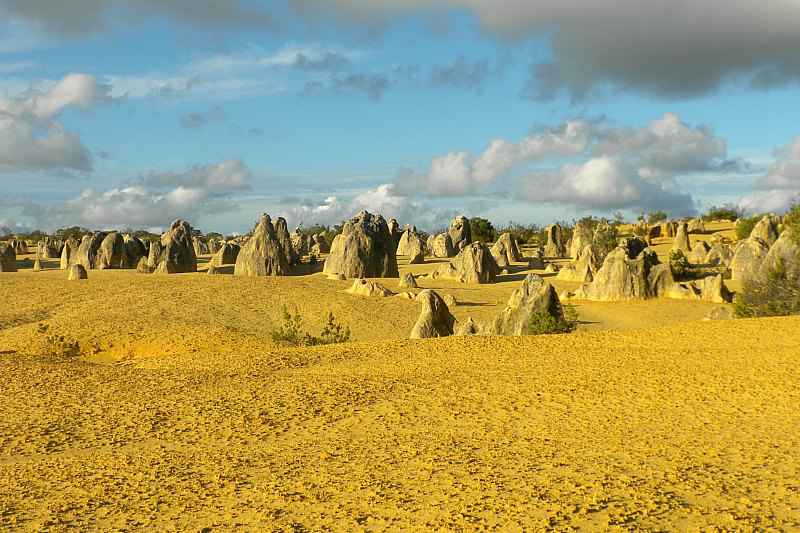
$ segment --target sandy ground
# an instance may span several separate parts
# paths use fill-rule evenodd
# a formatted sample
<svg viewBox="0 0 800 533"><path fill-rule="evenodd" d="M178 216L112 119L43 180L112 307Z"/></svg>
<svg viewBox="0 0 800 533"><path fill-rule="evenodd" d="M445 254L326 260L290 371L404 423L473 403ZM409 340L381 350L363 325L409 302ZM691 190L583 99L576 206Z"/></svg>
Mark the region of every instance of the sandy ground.
<svg viewBox="0 0 800 533"><path fill-rule="evenodd" d="M417 304L401 298L358 298L342 292L350 283L329 280L320 274L276 279L242 279L227 275L139 275L132 272L92 272L86 282L67 282L60 270L0 274L0 363L0 530L211 530L560 530L797 530L800 520L800 318L701 322L713 304L663 300L617 304L579 303L580 330L570 335L518 338L456 338L422 341L405 341L418 312ZM273 345L269 335L284 303L298 308L314 332L328 309L352 328L356 343L294 350ZM520 264L496 285L476 287L420 279L420 284L457 296L456 317L488 320L498 311L525 273ZM83 357L60 357L49 352L45 337L52 333L79 342ZM400 268L426 272L431 265Z"/></svg>

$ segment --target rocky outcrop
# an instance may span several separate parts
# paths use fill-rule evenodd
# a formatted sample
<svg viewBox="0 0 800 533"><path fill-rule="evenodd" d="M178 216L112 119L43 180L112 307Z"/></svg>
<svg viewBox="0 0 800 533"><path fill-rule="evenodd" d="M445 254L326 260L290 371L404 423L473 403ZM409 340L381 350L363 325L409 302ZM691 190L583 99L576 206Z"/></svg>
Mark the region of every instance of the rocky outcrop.
<svg viewBox="0 0 800 533"><path fill-rule="evenodd" d="M291 237L288 231L288 226L286 220L282 217L278 217L274 224L275 234L286 259L287 264L291 266L299 263L299 256L293 247Z"/></svg>
<svg viewBox="0 0 800 533"><path fill-rule="evenodd" d="M558 224L553 224L555 225L548 226L545 230L547 240L544 249L544 255L548 258L565 258L567 254L563 231L562 227Z"/></svg>
<svg viewBox="0 0 800 533"><path fill-rule="evenodd" d="M581 220L576 223L573 229L573 234L570 241L569 252L569 257L576 259L586 246L593 244L594 230L586 221Z"/></svg>
<svg viewBox="0 0 800 533"><path fill-rule="evenodd" d="M681 250L684 254L688 256L692 249L690 244L688 227L687 223L683 222L678 225L671 250Z"/></svg>
<svg viewBox="0 0 800 533"><path fill-rule="evenodd" d="M266 214L262 214L249 239L240 249L235 262L234 275L255 277L266 276L285 276L290 274L290 265L287 259L287 254L278 238L270 217Z"/></svg>
<svg viewBox="0 0 800 533"><path fill-rule="evenodd" d="M158 263L158 260L162 250L161 241L156 241L150 242L147 259L147 265L150 267L151 271L155 270Z"/></svg>
<svg viewBox="0 0 800 533"><path fill-rule="evenodd" d="M400 238L397 247L397 255L408 256L410 264L419 264L424 263L426 252L426 248L425 244L420 236L417 232L416 227L411 226L407 226Z"/></svg>
<svg viewBox="0 0 800 533"><path fill-rule="evenodd" d="M240 251L239 244L224 242L219 248L217 252L213 257L211 261L215 266L219 267L219 266L235 264Z"/></svg>
<svg viewBox="0 0 800 533"><path fill-rule="evenodd" d="M67 269L67 279L70 281L83 280L88 279L88 274L86 270L83 265L79 264L71 264Z"/></svg>
<svg viewBox="0 0 800 533"><path fill-rule="evenodd" d="M564 319L563 310L559 298L555 290L549 283L539 276L531 273L527 275L521 286L513 292L506 306L495 319L492 329L493 333L500 335L507 335L520 336L528 333L531 316L538 313L545 313L556 318Z"/></svg>
<svg viewBox="0 0 800 533"><path fill-rule="evenodd" d="M208 246L205 240L198 236L193 236L192 241L193 247L196 257L209 254Z"/></svg>
<svg viewBox="0 0 800 533"><path fill-rule="evenodd" d="M300 228L297 228L290 236L292 246L295 251L300 257L308 255L310 251L311 246L310 242L310 237L302 234Z"/></svg>
<svg viewBox="0 0 800 533"><path fill-rule="evenodd" d="M496 262L500 268L506 268L511 265L511 263L522 261L522 255L516 241L511 234L506 232L501 235L491 249L492 254Z"/></svg>
<svg viewBox="0 0 800 533"><path fill-rule="evenodd" d="M398 287L402 289L414 289L419 287L414 276L409 272L408 272L401 276L400 281Z"/></svg>
<svg viewBox="0 0 800 533"><path fill-rule="evenodd" d="M687 225L687 229L688 233L705 233L706 231L704 220L701 218L696 218L688 221Z"/></svg>
<svg viewBox="0 0 800 533"><path fill-rule="evenodd" d="M26 241L21 239L12 239L9 244L15 251L16 255L28 255L29 251Z"/></svg>
<svg viewBox="0 0 800 533"><path fill-rule="evenodd" d="M326 237L321 233L311 236L310 253L314 254L318 256L330 252L331 246L326 239Z"/></svg>
<svg viewBox="0 0 800 533"><path fill-rule="evenodd" d="M648 248L642 250L636 239L626 239L622 244L606 256L602 266L594 276L594 281L583 285L571 296L575 298L600 301L618 301L634 299L645 299L658 296L660 287L667 284L662 280L668 268L653 268L660 264L654 251Z"/></svg>
<svg viewBox="0 0 800 533"><path fill-rule="evenodd" d="M95 266L96 269L122 269L127 267L127 257L125 244L123 236L117 232L112 232L107 234L101 243L96 259Z"/></svg>
<svg viewBox="0 0 800 533"><path fill-rule="evenodd" d="M484 332L484 327L473 320L470 316L465 322L459 322L455 329L454 334L456 336L467 336L482 335Z"/></svg>
<svg viewBox="0 0 800 533"><path fill-rule="evenodd" d="M466 283L475 283L479 284L494 283L499 272L499 268L488 247L482 243L472 243L464 248L449 264L441 265L431 273L433 279L448 279Z"/></svg>
<svg viewBox="0 0 800 533"><path fill-rule="evenodd" d="M704 241L697 241L692 247L692 251L688 254L687 258L691 264L698 265L703 265L707 264L708 256L711 249L709 245Z"/></svg>
<svg viewBox="0 0 800 533"><path fill-rule="evenodd" d="M16 257L16 249L10 244L0 243L0 272L17 272Z"/></svg>
<svg viewBox="0 0 800 533"><path fill-rule="evenodd" d="M764 242L767 246L771 246L779 237L779 232L778 227L779 223L779 219L773 215L765 215L757 222L750 234L749 238L757 238Z"/></svg>
<svg viewBox="0 0 800 533"><path fill-rule="evenodd" d="M149 254L147 248L143 241L137 237L126 234L123 238L125 245L127 260L125 268L136 268L141 258L145 257Z"/></svg>
<svg viewBox="0 0 800 533"><path fill-rule="evenodd" d="M60 261L60 268L65 271L72 263L73 258L75 257L78 251L80 244L75 238L70 236L64 241Z"/></svg>
<svg viewBox="0 0 800 533"><path fill-rule="evenodd" d="M771 273L780 272L784 272L789 279L797 279L800 274L800 247L792 236L790 230L784 230L779 237L770 248L759 267L759 275L766 276Z"/></svg>
<svg viewBox="0 0 800 533"><path fill-rule="evenodd" d="M732 280L741 281L757 275L760 271L762 263L769 253L769 246L765 241L758 237L751 236L737 244L730 265Z"/></svg>
<svg viewBox="0 0 800 533"><path fill-rule="evenodd" d="M718 266L722 265L728 267L730 266L734 253L733 248L727 243L723 242L720 240L712 240L711 246L706 256L706 264L714 266Z"/></svg>
<svg viewBox="0 0 800 533"><path fill-rule="evenodd" d="M581 282L585 283L593 281L594 275L598 268L598 261L592 245L586 245L579 254L577 258L574 262L563 267L557 274L557 279L567 281Z"/></svg>
<svg viewBox="0 0 800 533"><path fill-rule="evenodd" d="M62 243L55 239L48 237L46 237L37 244L37 254L40 259L60 259Z"/></svg>
<svg viewBox="0 0 800 533"><path fill-rule="evenodd" d="M398 277L398 270L394 244L386 222L380 215L375 216L364 210L343 225L342 233L336 236L331 247L330 255L326 259L323 271L327 274L341 274L349 279Z"/></svg>
<svg viewBox="0 0 800 533"><path fill-rule="evenodd" d="M356 296L375 297L385 297L392 296L396 294L384 286L374 281L365 279L356 279L350 288L345 291Z"/></svg>
<svg viewBox="0 0 800 533"><path fill-rule="evenodd" d="M167 273L165 274L197 272L197 258L194 249L192 235L193 231L188 222L179 219L173 222L169 230L162 235L160 242L160 252L154 269L156 273Z"/></svg>
<svg viewBox="0 0 800 533"><path fill-rule="evenodd" d="M419 339L452 336L455 319L449 310L443 299L435 291L429 290L423 290L416 296L416 301L422 305L422 310L409 336L410 339Z"/></svg>
<svg viewBox="0 0 800 533"><path fill-rule="evenodd" d="M432 256L438 258L446 258L455 257L457 253L453 245L450 235L447 233L443 233L430 236L427 243L427 249Z"/></svg>
<svg viewBox="0 0 800 533"><path fill-rule="evenodd" d="M97 264L98 255L100 252L100 248L107 234L102 232L97 232L84 235L78 248L78 250L74 257L70 258L71 264L79 264L88 270L95 269Z"/></svg>
<svg viewBox="0 0 800 533"><path fill-rule="evenodd" d="M448 234L454 250L457 253L464 249L468 245L472 243L472 239L470 222L468 218L460 215L454 218L451 222L448 230Z"/></svg>

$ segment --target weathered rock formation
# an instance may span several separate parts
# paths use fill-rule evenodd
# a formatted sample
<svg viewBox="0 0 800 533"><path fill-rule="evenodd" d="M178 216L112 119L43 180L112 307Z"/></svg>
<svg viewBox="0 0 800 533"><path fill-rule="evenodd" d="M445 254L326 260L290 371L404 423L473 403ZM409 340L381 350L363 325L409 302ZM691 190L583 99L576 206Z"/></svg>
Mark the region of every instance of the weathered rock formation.
<svg viewBox="0 0 800 533"><path fill-rule="evenodd" d="M756 236L751 236L737 244L730 265L732 280L742 281L752 276L756 276L760 271L762 263L769 252L769 245L763 240Z"/></svg>
<svg viewBox="0 0 800 533"><path fill-rule="evenodd" d="M299 256L294 249L290 235L288 231L288 226L286 220L282 217L278 217L274 224L274 228L277 239L282 249L287 262L291 266L299 263Z"/></svg>
<svg viewBox="0 0 800 533"><path fill-rule="evenodd" d="M193 231L188 222L179 219L173 222L169 230L163 234L160 241L161 249L154 270L158 273L165 273L169 274L195 272L197 271L197 258L194 249L192 235Z"/></svg>
<svg viewBox="0 0 800 533"><path fill-rule="evenodd" d="M400 281L398 287L402 289L411 289L418 288L418 285L414 276L409 272L408 272L401 276Z"/></svg>
<svg viewBox="0 0 800 533"><path fill-rule="evenodd" d="M493 333L501 335L507 335L520 336L528 333L531 316L537 313L546 313L550 316L563 319L563 310L558 296L554 288L546 281L538 275L530 273L526 277L521 286L513 292L506 306L495 319L492 329Z"/></svg>
<svg viewBox="0 0 800 533"><path fill-rule="evenodd" d="M235 264L240 250L239 244L224 242L219 248L217 252L213 257L211 261L215 266L219 266Z"/></svg>
<svg viewBox="0 0 800 533"><path fill-rule="evenodd" d="M235 262L234 275L241 276L285 276L290 274L290 265L287 259L287 254L277 236L270 217L266 214L262 214L250 238L241 248Z"/></svg>
<svg viewBox="0 0 800 533"><path fill-rule="evenodd" d="M432 256L438 258L446 258L455 257L457 253L454 247L449 233L443 233L436 235L431 235L428 240L427 245L427 249Z"/></svg>
<svg viewBox="0 0 800 533"><path fill-rule="evenodd" d="M593 281L594 275L598 268L598 261L592 245L587 245L582 250L575 261L563 267L557 274L557 279L567 281L574 281L586 283Z"/></svg>
<svg viewBox="0 0 800 533"><path fill-rule="evenodd" d="M371 278L398 277L398 270L394 244L386 222L380 215L375 216L366 211L362 211L343 225L342 233L336 236L331 247L330 255L326 259L323 271L327 274L341 274L350 279Z"/></svg>
<svg viewBox="0 0 800 533"><path fill-rule="evenodd" d="M397 255L408 256L410 264L419 264L424 263L426 252L426 246L417 232L416 227L412 226L407 226L400 238L397 247Z"/></svg>
<svg viewBox="0 0 800 533"><path fill-rule="evenodd" d="M690 244L688 227L687 223L683 222L678 225L676 234L672 246L672 250L681 250L684 254L688 256L692 249Z"/></svg>
<svg viewBox="0 0 800 533"><path fill-rule="evenodd" d="M663 287L670 284L662 280L669 270L668 265L663 265L658 269L659 262L655 252L648 248L642 249L638 239L625 239L621 245L607 255L602 266L594 276L594 281L583 285L572 296L578 299L584 299L600 301L617 301L633 299L644 299L658 296Z"/></svg>
<svg viewBox="0 0 800 533"><path fill-rule="evenodd" d="M328 242L323 234L319 233L311 237L310 253L314 254L319 255L330 252L331 246Z"/></svg>
<svg viewBox="0 0 800 533"><path fill-rule="evenodd" d="M779 237L770 248L759 267L759 274L766 277L768 274L783 271L790 279L800 277L800 247L792 236L790 230L784 230Z"/></svg>
<svg viewBox="0 0 800 533"><path fill-rule="evenodd" d="M488 247L482 243L472 243L464 248L450 263L441 265L430 274L435 279L450 279L465 283L476 283L481 284L494 283L499 272L499 268Z"/></svg>
<svg viewBox="0 0 800 533"><path fill-rule="evenodd" d="M501 235L491 249L492 255L500 268L507 268L512 263L522 261L522 255L516 241L511 234L506 232Z"/></svg>
<svg viewBox="0 0 800 533"><path fill-rule="evenodd" d="M88 274L86 270L83 265L79 264L73 264L67 267L67 279L70 281L83 280L88 279Z"/></svg>
<svg viewBox="0 0 800 533"><path fill-rule="evenodd" d="M422 311L409 336L412 339L419 339L452 336L455 319L449 310L443 299L434 291L428 289L422 291L417 295L416 299L422 306Z"/></svg>
<svg viewBox="0 0 800 533"><path fill-rule="evenodd" d="M75 238L70 236L64 241L60 261L60 269L65 270L69 267L78 251L80 244Z"/></svg>
<svg viewBox="0 0 800 533"><path fill-rule="evenodd" d="M688 233L705 233L706 231L705 224L702 218L697 218L689 220L687 224L687 229Z"/></svg>
<svg viewBox="0 0 800 533"><path fill-rule="evenodd" d="M112 232L107 234L101 243L96 258L95 269L121 269L127 267L127 259L126 248L123 236L117 232Z"/></svg>
<svg viewBox="0 0 800 533"><path fill-rule="evenodd" d="M557 223L546 228L545 231L547 237L547 241L544 248L544 256L550 258L565 258L567 254L563 231L562 227Z"/></svg>
<svg viewBox="0 0 800 533"><path fill-rule="evenodd" d="M711 249L709 245L704 241L697 241L692 247L692 251L688 254L687 258L691 264L698 265L703 265L707 264L708 258L709 253Z"/></svg>
<svg viewBox="0 0 800 533"><path fill-rule="evenodd" d="M586 246L593 244L594 232L590 225L582 220L576 223L573 229L573 234L570 241L569 252L569 257L576 259Z"/></svg>
<svg viewBox="0 0 800 533"><path fill-rule="evenodd" d="M127 259L126 268L136 268L141 258L148 256L148 251L147 247L142 240L137 237L126 234L123 238L125 245Z"/></svg>
<svg viewBox="0 0 800 533"><path fill-rule="evenodd" d="M16 252L14 247L10 244L0 243L0 272L17 272L16 257Z"/></svg>
<svg viewBox="0 0 800 533"><path fill-rule="evenodd" d="M779 233L778 229L779 219L772 215L765 215L757 222L750 234L750 238L757 238L762 240L767 246L771 246L779 237Z"/></svg>
<svg viewBox="0 0 800 533"><path fill-rule="evenodd" d="M472 239L470 222L468 218L460 215L454 218L451 222L448 231L453 248L457 254L468 245L472 243Z"/></svg>
<svg viewBox="0 0 800 533"><path fill-rule="evenodd" d="M356 296L375 297L385 297L392 296L396 294L384 286L374 281L365 279L355 279L351 287L345 291Z"/></svg>

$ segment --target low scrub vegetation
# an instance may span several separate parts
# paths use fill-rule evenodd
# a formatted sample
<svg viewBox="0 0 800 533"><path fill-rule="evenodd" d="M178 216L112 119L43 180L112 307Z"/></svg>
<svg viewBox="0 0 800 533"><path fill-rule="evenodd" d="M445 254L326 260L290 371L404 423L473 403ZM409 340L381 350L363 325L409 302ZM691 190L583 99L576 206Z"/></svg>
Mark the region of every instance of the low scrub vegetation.
<svg viewBox="0 0 800 533"><path fill-rule="evenodd" d="M734 301L734 311L736 316L740 318L751 318L775 316L784 316L800 314L800 275L796 273L789 273L785 267L779 264L776 268L762 276L755 276L745 281Z"/></svg>
<svg viewBox="0 0 800 533"><path fill-rule="evenodd" d="M562 304L563 316L554 316L546 311L542 311L531 314L528 324L528 335L534 335L557 334L569 333L575 330L578 324L577 313L574 306Z"/></svg>
<svg viewBox="0 0 800 533"><path fill-rule="evenodd" d="M282 324L271 332L273 341L279 344L291 346L313 346L342 343L352 340L350 328L338 322L332 312L327 312L325 324L319 336L314 336L303 329L303 318L297 309L293 314L286 306L282 308Z"/></svg>
<svg viewBox="0 0 800 533"><path fill-rule="evenodd" d="M723 220L735 221L743 217L743 213L742 209L733 205L728 204L721 206L711 206L706 213L701 216L704 221Z"/></svg>
<svg viewBox="0 0 800 533"><path fill-rule="evenodd" d="M761 218L761 216L754 216L750 217L746 217L740 218L738 223L736 226L735 231L737 239L740 240L747 239L750 235L753 229L757 223Z"/></svg>

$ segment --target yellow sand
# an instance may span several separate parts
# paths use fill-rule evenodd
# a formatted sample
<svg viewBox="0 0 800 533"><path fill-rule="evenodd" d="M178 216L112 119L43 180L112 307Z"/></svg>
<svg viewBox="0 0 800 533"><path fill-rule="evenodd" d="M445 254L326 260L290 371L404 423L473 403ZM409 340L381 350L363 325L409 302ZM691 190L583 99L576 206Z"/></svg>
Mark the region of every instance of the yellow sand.
<svg viewBox="0 0 800 533"><path fill-rule="evenodd" d="M571 335L517 338L455 338L425 341L404 341L419 311L415 303L399 298L358 298L343 292L350 284L315 275L277 279L247 279L199 274L167 276L92 271L87 282L66 282L63 271L0 273L0 511L0 530L321 530L423 530L528 529L751 530L800 529L800 318L700 322L712 305L664 300L618 304L579 303L581 330ZM274 346L269 337L283 303L296 304L314 332L328 309L352 328L357 342L320 348L290 349ZM525 273L520 267L495 285L478 287L420 279L420 284L454 294L461 302L454 314L483 320L495 315ZM69 358L47 355L46 336L53 333L78 341L87 356Z"/></svg>

